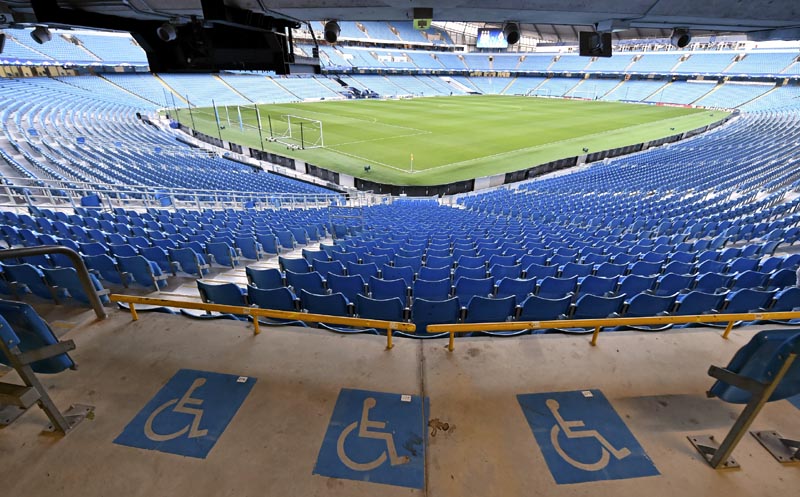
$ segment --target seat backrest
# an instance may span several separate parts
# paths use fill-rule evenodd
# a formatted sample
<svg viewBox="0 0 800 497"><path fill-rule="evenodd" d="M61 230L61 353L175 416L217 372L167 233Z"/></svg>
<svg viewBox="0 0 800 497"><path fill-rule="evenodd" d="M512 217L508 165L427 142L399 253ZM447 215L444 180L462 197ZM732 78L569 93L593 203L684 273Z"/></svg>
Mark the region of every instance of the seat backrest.
<svg viewBox="0 0 800 497"><path fill-rule="evenodd" d="M307 260L303 258L289 258L281 256L278 256L279 265L282 271L290 271L296 273L306 273L311 271L311 268Z"/></svg>
<svg viewBox="0 0 800 497"><path fill-rule="evenodd" d="M739 349L731 360L726 369L741 376L763 383L770 383L790 353L800 354L800 331L793 329L780 329L776 330L765 330L758 333L745 345ZM775 401L791 397L800 393L800 359L796 359L780 383L767 401ZM752 395L750 392L720 381L716 381L708 393L730 403L742 404L749 402Z"/></svg>
<svg viewBox="0 0 800 497"><path fill-rule="evenodd" d="M540 282L536 294L543 297L559 299L569 293L573 293L576 291L578 276L573 276L569 278L564 278L546 277Z"/></svg>
<svg viewBox="0 0 800 497"><path fill-rule="evenodd" d="M403 279L406 283L407 286L411 286L414 280L414 272L413 268L406 266L394 266L384 265L382 268L382 277L385 279Z"/></svg>
<svg viewBox="0 0 800 497"><path fill-rule="evenodd" d="M624 293L630 296L649 290L653 287L656 281L657 277L655 276L628 275L621 278L619 282L619 286L617 290L618 293Z"/></svg>
<svg viewBox="0 0 800 497"><path fill-rule="evenodd" d="M89 298L81 283L76 269L72 267L64 267L53 269L44 269L45 278L50 285L61 288L66 289L69 293L71 297L83 303L90 304ZM99 291L103 291L104 289L99 281L94 275L90 274L89 278L95 290ZM103 303L108 302L108 298L105 294L99 297Z"/></svg>
<svg viewBox="0 0 800 497"><path fill-rule="evenodd" d="M663 296L659 296L646 293L640 293L631 298L625 314L626 317L639 317L654 316L671 311L674 306L677 294Z"/></svg>
<svg viewBox="0 0 800 497"><path fill-rule="evenodd" d="M11 348L16 345L22 353L29 352L40 348L58 343L58 339L46 323L29 304L0 300L0 338ZM34 362L30 365L35 373L52 374L60 372L66 369L74 368L75 364L66 352L53 357ZM0 350L0 362L10 365L10 359Z"/></svg>
<svg viewBox="0 0 800 497"><path fill-rule="evenodd" d="M581 295L585 294L602 295L613 292L617 285L618 277L606 277L591 275L587 276L580 282L578 291Z"/></svg>
<svg viewBox="0 0 800 497"><path fill-rule="evenodd" d="M673 313L677 315L700 315L715 310L719 310L723 303L727 293L719 293L719 294L703 292L695 290L688 293L681 299L678 307Z"/></svg>
<svg viewBox="0 0 800 497"><path fill-rule="evenodd" d="M556 320L569 314L572 297L568 296L558 299L550 299L537 296L531 294L522 304L521 313L517 320L526 321L537 321Z"/></svg>
<svg viewBox="0 0 800 497"><path fill-rule="evenodd" d="M305 289L311 293L321 294L325 293L323 277L318 272L304 273L297 273L286 270L286 279L287 285L291 286L294 289L295 293L300 293L301 289Z"/></svg>
<svg viewBox="0 0 800 497"><path fill-rule="evenodd" d="M348 275L360 275L364 281L368 281L369 277L374 276L378 276L379 272L378 267L373 263L363 264L359 264L348 262L346 266Z"/></svg>
<svg viewBox="0 0 800 497"><path fill-rule="evenodd" d="M727 304L722 312L727 313L746 313L752 311L759 311L766 308L770 303L775 293L774 291L763 291L747 288L744 288L732 291L726 297Z"/></svg>
<svg viewBox="0 0 800 497"><path fill-rule="evenodd" d="M614 297L605 297L588 294L579 297L576 303L572 318L577 319L584 319L605 318L610 316L615 313L619 313L625 298L625 294L621 294Z"/></svg>
<svg viewBox="0 0 800 497"><path fill-rule="evenodd" d="M253 304L261 308L274 310L289 311L296 311L295 304L296 297L290 289L282 287L267 289L258 288L248 285L248 300Z"/></svg>
<svg viewBox="0 0 800 497"><path fill-rule="evenodd" d="M415 335L420 337L431 336L440 336L429 334L427 330L428 325L435 324L456 323L459 318L461 304L458 298L454 297L446 300L438 300L416 299L412 308L412 321L416 326L416 331Z"/></svg>
<svg viewBox="0 0 800 497"><path fill-rule="evenodd" d="M513 316L515 312L516 300L514 296L509 296L502 298L491 298L477 295L472 297L468 304L466 318L464 322L469 323L492 322L502 322L507 321L509 317Z"/></svg>
<svg viewBox="0 0 800 497"><path fill-rule="evenodd" d="M311 293L305 290L300 290L300 297L301 307L309 313L338 316L349 316L348 305L348 299L342 293L324 294L319 294Z"/></svg>
<svg viewBox="0 0 800 497"><path fill-rule="evenodd" d="M446 300L450 294L451 284L449 279L444 279L432 281L417 279L413 284L412 294L415 300L420 298L427 300Z"/></svg>
<svg viewBox="0 0 800 497"><path fill-rule="evenodd" d="M800 307L800 287L792 286L779 291L774 295L774 303L768 311L775 312L785 312L792 311Z"/></svg>
<svg viewBox="0 0 800 497"><path fill-rule="evenodd" d="M356 306L356 313L360 318L383 320L395 322L402 322L404 319L404 302L398 297L383 299L370 298L362 294L356 296L355 304Z"/></svg>
<svg viewBox="0 0 800 497"><path fill-rule="evenodd" d="M222 305L243 306L248 305L240 287L234 283L208 283L199 279L195 281L203 301Z"/></svg>
<svg viewBox="0 0 800 497"><path fill-rule="evenodd" d="M422 266L419 271L418 278L426 280L438 280L446 278L450 279L451 271L450 267L442 266L444 267L434 267Z"/></svg>
<svg viewBox="0 0 800 497"><path fill-rule="evenodd" d="M344 265L340 262L335 260L332 261L322 260L317 259L312 261L313 266L313 270L318 272L326 278L330 275L344 275L345 271Z"/></svg>
<svg viewBox="0 0 800 497"><path fill-rule="evenodd" d="M404 279L400 279L389 280L387 279L379 279L375 277L370 277L369 282L369 288L372 299L380 300L392 298L400 298L404 303L405 301L408 287Z"/></svg>
<svg viewBox="0 0 800 497"><path fill-rule="evenodd" d="M494 281L492 277L482 278L474 278L462 277L455 280L454 291L454 296L459 297L463 302L468 304L470 299L474 296L487 296L493 293L494 285Z"/></svg>
<svg viewBox="0 0 800 497"><path fill-rule="evenodd" d="M345 295L349 301L354 301L357 295L365 292L364 287L364 279L359 275L354 275L346 276L335 274L328 274L327 281L328 287L332 293L341 293Z"/></svg>
<svg viewBox="0 0 800 497"><path fill-rule="evenodd" d="M526 279L514 278L503 278L498 282L496 293L496 298L501 298L509 296L514 296L517 302L523 302L527 296L532 294L535 292L536 282L535 278Z"/></svg>

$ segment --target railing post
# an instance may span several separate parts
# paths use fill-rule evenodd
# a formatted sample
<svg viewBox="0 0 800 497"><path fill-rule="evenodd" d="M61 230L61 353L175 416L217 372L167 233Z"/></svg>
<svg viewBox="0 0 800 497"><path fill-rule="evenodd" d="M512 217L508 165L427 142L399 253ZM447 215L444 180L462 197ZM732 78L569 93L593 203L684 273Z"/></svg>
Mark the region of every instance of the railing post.
<svg viewBox="0 0 800 497"><path fill-rule="evenodd" d="M54 245L45 245L41 246L8 249L0 251L0 259L5 259L59 253L67 256L72 262L77 272L81 284L98 319L104 319L107 317L101 301L97 294L97 291L91 281L89 273L80 255L73 250L66 247Z"/></svg>

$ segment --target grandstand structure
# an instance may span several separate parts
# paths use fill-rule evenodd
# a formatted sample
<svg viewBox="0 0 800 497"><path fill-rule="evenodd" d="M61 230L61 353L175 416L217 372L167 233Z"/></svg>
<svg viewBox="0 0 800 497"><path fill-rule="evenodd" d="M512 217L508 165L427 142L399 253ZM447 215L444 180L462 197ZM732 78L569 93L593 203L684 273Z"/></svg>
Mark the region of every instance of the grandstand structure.
<svg viewBox="0 0 800 497"><path fill-rule="evenodd" d="M755 333L780 328L785 341L764 347L770 367L797 352L800 292L796 275L800 263L800 50L793 48L710 51L622 51L610 59L580 57L572 53L465 53L444 30L416 31L409 22L341 22L340 44L320 46L321 75L284 76L262 73L150 74L143 53L128 36L56 31L53 44L35 45L26 33L7 30L0 82L0 239L0 291L7 300L27 302L50 323L46 344L74 338L80 369L42 380L57 404L92 402L96 413L57 441L37 435L47 423L35 410L0 432L0 464L9 475L0 486L13 495L140 493L200 494L365 495L512 495L530 491L552 494L652 495L785 495L800 484L795 467L781 465L749 435L734 453L741 470L713 471L686 439L710 432L721 440L744 399L715 385L717 400L707 400L708 368L753 351ZM723 125L609 153L589 154L582 166L568 161L475 180L458 195L400 196L366 194L331 169L193 132L189 123L160 115L212 107L219 125L238 126L232 113L258 104L352 98L357 92L389 98L483 94L521 95L734 109L737 115ZM798 367L788 362L787 378L760 413L753 429L783 431L779 438L798 438ZM89 291L64 253L18 252L44 246L71 248L89 271ZM0 307L0 330L23 331L23 310ZM448 325L501 324L460 334L447 352ZM645 316L666 319L646 326L624 321ZM105 317L97 320L88 307L99 298ZM3 422L8 388L0 390ZM733 361L723 383L742 367ZM18 373L0 368L3 381ZM769 385L772 368L759 381Z"/></svg>

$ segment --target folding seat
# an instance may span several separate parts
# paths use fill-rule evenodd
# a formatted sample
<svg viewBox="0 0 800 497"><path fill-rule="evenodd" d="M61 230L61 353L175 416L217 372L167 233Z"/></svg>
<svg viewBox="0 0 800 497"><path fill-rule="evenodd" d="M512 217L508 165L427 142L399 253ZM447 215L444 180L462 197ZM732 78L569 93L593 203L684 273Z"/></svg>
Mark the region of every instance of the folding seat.
<svg viewBox="0 0 800 497"><path fill-rule="evenodd" d="M132 280L141 285L147 287L152 287L157 291L166 286L167 275L163 273L156 263L148 260L140 255L129 257L117 257L117 261L122 277L123 282L127 284Z"/></svg>
<svg viewBox="0 0 800 497"><path fill-rule="evenodd" d="M280 254L281 248L279 245L277 236L273 234L269 233L260 233L256 232L255 236L257 241L261 246L263 251L267 254Z"/></svg>
<svg viewBox="0 0 800 497"><path fill-rule="evenodd" d="M342 293L324 294L314 294L304 290L300 293L300 299L301 307L306 311L313 314L348 317L352 317L351 304ZM356 328L339 325L331 325L323 323L319 323L320 328L341 333L366 333L377 334L377 330L370 328Z"/></svg>
<svg viewBox="0 0 800 497"><path fill-rule="evenodd" d="M317 272L296 273L289 270L285 271L286 282L293 290L295 294L299 294L301 290L306 290L311 293L320 294L326 293L324 278Z"/></svg>
<svg viewBox="0 0 800 497"><path fill-rule="evenodd" d="M331 256L333 260L341 262L342 264L353 263L358 263L359 258L355 253L351 252L334 252Z"/></svg>
<svg viewBox="0 0 800 497"><path fill-rule="evenodd" d="M491 256L496 255L502 255L502 250L498 247L491 248L489 247L483 247L478 250L478 255L482 256L488 260Z"/></svg>
<svg viewBox="0 0 800 497"><path fill-rule="evenodd" d="M382 278L387 280L402 279L405 281L407 287L411 287L414 280L414 276L415 274L413 268L406 266L393 266L383 265L381 271Z"/></svg>
<svg viewBox="0 0 800 497"><path fill-rule="evenodd" d="M188 247L167 250L170 261L176 265L173 269L202 279L208 272L210 265L207 263L203 254L192 248Z"/></svg>
<svg viewBox="0 0 800 497"><path fill-rule="evenodd" d="M779 256L772 256L774 257L769 257L760 261L758 269L760 272L771 273L776 271L780 269L783 262L784 258Z"/></svg>
<svg viewBox="0 0 800 497"><path fill-rule="evenodd" d="M617 254L612 257L612 263L616 264L627 265L635 262L639 259L637 255L626 254L622 253L623 254Z"/></svg>
<svg viewBox="0 0 800 497"><path fill-rule="evenodd" d="M735 259L740 258L742 250L737 247L730 247L721 251L717 260L721 262L730 262Z"/></svg>
<svg viewBox="0 0 800 497"><path fill-rule="evenodd" d="M311 267L306 259L300 258L290 258L279 256L278 258L279 266L282 271L291 271L297 273L305 273L311 271Z"/></svg>
<svg viewBox="0 0 800 497"><path fill-rule="evenodd" d="M769 276L766 286L767 290L774 290L797 286L797 281L796 272L789 269L781 269L768 274Z"/></svg>
<svg viewBox="0 0 800 497"><path fill-rule="evenodd" d="M438 256L430 256L426 257L425 264L426 267L435 268L452 268L454 264L454 261L452 257L448 255L449 256L436 257Z"/></svg>
<svg viewBox="0 0 800 497"><path fill-rule="evenodd" d="M386 298L371 298L359 293L356 297L355 304L356 313L360 318L381 320L393 322L403 322L406 320L405 315L407 310L404 305L405 300L398 297Z"/></svg>
<svg viewBox="0 0 800 497"><path fill-rule="evenodd" d="M610 261L610 256L606 254L589 253L582 256L580 260L581 264L590 264L596 266Z"/></svg>
<svg viewBox="0 0 800 497"><path fill-rule="evenodd" d="M661 253L649 251L642 254L640 262L649 263L656 263L661 265L667 261L668 255L665 253Z"/></svg>
<svg viewBox="0 0 800 497"><path fill-rule="evenodd" d="M486 268L486 258L479 256L462 256L457 259L457 267L474 268Z"/></svg>
<svg viewBox="0 0 800 497"><path fill-rule="evenodd" d="M268 289L283 287L283 278L279 270L275 268L258 268L247 266L245 269L248 284L260 289Z"/></svg>
<svg viewBox="0 0 800 497"><path fill-rule="evenodd" d="M767 310L770 312L788 312L800 310L800 287L792 286L778 291L775 293L772 306ZM800 319L796 318L785 320L766 320L766 322L784 325L800 325Z"/></svg>
<svg viewBox="0 0 800 497"><path fill-rule="evenodd" d="M697 255L695 252L685 251L679 251L677 250L671 254L669 258L669 262L675 261L689 263L695 262Z"/></svg>
<svg viewBox="0 0 800 497"><path fill-rule="evenodd" d="M694 264L677 261L672 261L667 263L662 270L662 274L671 274L685 275L692 274L695 269Z"/></svg>
<svg viewBox="0 0 800 497"><path fill-rule="evenodd" d="M620 278L618 287L616 291L617 294L626 294L631 298L636 294L645 292L652 289L656 282L658 276L627 275Z"/></svg>
<svg viewBox="0 0 800 497"><path fill-rule="evenodd" d="M424 266L420 268L418 276L419 279L428 280L438 280L446 278L449 279L451 276L451 271L450 267L430 267Z"/></svg>
<svg viewBox="0 0 800 497"><path fill-rule="evenodd" d="M668 273L657 278L656 287L650 292L653 294L659 296L664 296L687 292L694 286L695 276L687 274Z"/></svg>
<svg viewBox="0 0 800 497"><path fill-rule="evenodd" d="M507 266L512 266L516 264L516 257L512 255L492 255L488 260L488 266L490 267L497 264Z"/></svg>
<svg viewBox="0 0 800 497"><path fill-rule="evenodd" d="M165 250L159 247L140 248L140 254L149 260L156 263L161 268L162 272L175 274L176 270L169 258L167 250Z"/></svg>
<svg viewBox="0 0 800 497"><path fill-rule="evenodd" d="M18 230L18 234L21 239L24 246L29 247L41 245L38 235L29 229L23 228Z"/></svg>
<svg viewBox="0 0 800 497"><path fill-rule="evenodd" d="M413 258L417 258L422 259L425 254L425 248L423 247L413 248L409 248L404 246L396 250L396 255L404 257Z"/></svg>
<svg viewBox="0 0 800 497"><path fill-rule="evenodd" d="M609 294L613 294L618 282L618 277L605 277L593 275L590 275L583 278L579 278L578 295L589 294L597 295L601 296Z"/></svg>
<svg viewBox="0 0 800 497"><path fill-rule="evenodd" d="M446 247L436 248L429 246L427 250L425 250L425 257L450 257L450 247Z"/></svg>
<svg viewBox="0 0 800 497"><path fill-rule="evenodd" d="M28 263L21 264L7 264L3 266L3 273L8 281L13 283L14 294L18 296L24 293L32 293L37 296L47 300L58 301L58 295L54 290L46 281L42 270Z"/></svg>
<svg viewBox="0 0 800 497"><path fill-rule="evenodd" d="M329 273L326 279L328 289L333 293L342 293L350 302L354 302L357 295L360 294L366 294L364 279L359 275L354 275L346 276Z"/></svg>
<svg viewBox="0 0 800 497"><path fill-rule="evenodd" d="M278 240L280 247L287 249L292 250L296 248L296 241L294 236L291 231L282 230L278 230L274 232L274 233Z"/></svg>
<svg viewBox="0 0 800 497"><path fill-rule="evenodd" d="M550 299L534 295L530 295L524 300L519 308L517 321L549 321L567 318L571 311L572 296L566 296L559 299ZM546 331L534 330L533 333L543 333Z"/></svg>
<svg viewBox="0 0 800 497"><path fill-rule="evenodd" d="M468 305L473 296L489 296L493 294L494 288L494 281L492 277L480 278L461 277L455 280L455 284L453 288L453 296L459 298L461 302Z"/></svg>
<svg viewBox="0 0 800 497"><path fill-rule="evenodd" d="M76 348L72 340L60 342L45 321L28 305L18 302L0 301L0 362L14 368L23 384L1 383L4 394L4 403L17 409L4 409L4 424L8 425L27 411L29 407L35 404L45 411L51 423L53 430L65 435L95 408L89 406L82 406L62 412L56 407L47 390L35 374L56 374L68 369L76 369L76 364L66 352Z"/></svg>
<svg viewBox="0 0 800 497"><path fill-rule="evenodd" d="M261 256L261 251L260 246L254 236L236 236L234 239L235 246L239 251L242 258L253 260L260 260Z"/></svg>
<svg viewBox="0 0 800 497"><path fill-rule="evenodd" d="M660 274L661 270L661 264L655 262L637 261L629 266L629 270L628 274L631 275L649 276L656 275Z"/></svg>
<svg viewBox="0 0 800 497"><path fill-rule="evenodd" d="M560 268L559 277L564 278L568 278L574 276L585 277L591 274L594 268L592 264L582 264L571 262L566 264Z"/></svg>
<svg viewBox="0 0 800 497"><path fill-rule="evenodd" d="M534 263L530 265L525 269L524 274L525 278L534 278L540 280L549 277L555 277L558 271L558 266L545 266L539 265Z"/></svg>
<svg viewBox="0 0 800 497"><path fill-rule="evenodd" d="M239 258L233 248L225 242L211 242L206 244L206 249L207 253L214 263L222 266L234 268L239 264Z"/></svg>
<svg viewBox="0 0 800 497"><path fill-rule="evenodd" d="M323 277L327 278L329 274L340 275L344 275L346 271L344 266L341 262L337 261L333 261L313 260L313 270L319 272Z"/></svg>
<svg viewBox="0 0 800 497"><path fill-rule="evenodd" d="M503 298L509 296L514 296L517 302L523 302L527 297L535 292L536 284L536 279L534 278L527 279L513 278L501 278L496 286L495 298Z"/></svg>
<svg viewBox="0 0 800 497"><path fill-rule="evenodd" d="M397 250L393 248L384 248L376 247L370 249L370 253L376 255L380 256L381 255L386 256L393 260L396 254Z"/></svg>
<svg viewBox="0 0 800 497"><path fill-rule="evenodd" d="M379 279L374 277L370 277L368 286L371 298L380 300L392 298L396 297L401 299L405 305L410 288L403 279L396 279L392 280L386 279Z"/></svg>
<svg viewBox="0 0 800 497"><path fill-rule="evenodd" d="M461 306L458 298L454 297L446 300L429 300L423 298L415 299L414 304L411 310L411 317L412 321L416 326L416 331L414 335L406 335L418 338L432 338L448 336L448 333L430 334L427 329L429 325L438 324L457 323L460 316ZM397 334L404 335L398 332Z"/></svg>
<svg viewBox="0 0 800 497"><path fill-rule="evenodd" d="M492 298L476 295L470 299L470 301L466 308L463 322L468 323L486 323L503 322L507 321L515 315L516 309L516 300L514 296L509 296L502 298ZM524 334L527 330L520 331L491 331L477 332L495 336L510 336Z"/></svg>
<svg viewBox="0 0 800 497"><path fill-rule="evenodd" d="M732 274L741 273L747 271L754 271L758 269L759 263L759 259L753 258L738 258L731 261L728 266L726 272Z"/></svg>
<svg viewBox="0 0 800 497"><path fill-rule="evenodd" d="M548 276L541 280L538 285L536 295L544 298L553 299L559 299L569 295L573 295L577 288L578 277L574 276L570 278L557 278Z"/></svg>
<svg viewBox="0 0 800 497"><path fill-rule="evenodd" d="M532 264L536 264L541 266L545 266L550 255L545 253L546 254L528 254L523 256L519 259L519 263L523 268L527 268Z"/></svg>
<svg viewBox="0 0 800 497"><path fill-rule="evenodd" d="M211 283L200 279L196 281L199 292L203 302L212 303L221 305L240 306L248 306L246 289L240 287L233 283Z"/></svg>
<svg viewBox="0 0 800 497"><path fill-rule="evenodd" d="M302 245L306 245L309 243L308 234L305 228L299 227L290 227L289 231L295 240L296 244ZM279 237L280 240L280 234L276 233ZM280 243L286 247L282 242Z"/></svg>
<svg viewBox="0 0 800 497"><path fill-rule="evenodd" d="M698 272L695 285L693 289L694 290L706 293L718 293L721 291L727 291L733 279L733 275L730 275L718 273L711 273L699 274Z"/></svg>
<svg viewBox="0 0 800 497"><path fill-rule="evenodd" d="M613 317L619 317L626 295L622 294L612 297L606 297L588 294L579 296L571 311L570 319L599 319ZM559 331L570 333L589 333L593 332L593 328L559 328Z"/></svg>
<svg viewBox="0 0 800 497"><path fill-rule="evenodd" d="M0 228L0 232L2 232L3 239L5 240L9 247L23 245L23 241L19 235L19 230L12 226L6 225L2 225Z"/></svg>
<svg viewBox="0 0 800 497"><path fill-rule="evenodd" d="M127 239L127 244L136 247L146 247L151 246L150 240L143 236L129 236Z"/></svg>
<svg viewBox="0 0 800 497"><path fill-rule="evenodd" d="M706 261L715 261L719 262L718 260L719 256L719 252L712 250L707 250L705 251L700 251L697 255L696 261L698 266L702 263Z"/></svg>
<svg viewBox="0 0 800 497"><path fill-rule="evenodd" d="M675 305L677 294L659 296L646 293L639 293L624 303L623 313L625 317L646 317L666 315L672 311ZM616 329L630 329L642 331L661 331L670 328L672 324L664 325L625 325Z"/></svg>
<svg viewBox="0 0 800 497"><path fill-rule="evenodd" d="M370 249L365 246L352 246L348 247L348 251L356 255L357 257L358 263L361 263L363 261L363 257L368 253ZM418 255L421 257L421 254Z"/></svg>
<svg viewBox="0 0 800 497"><path fill-rule="evenodd" d="M369 277L380 277L380 272L378 268L375 264L371 263L367 264L358 264L350 262L346 263L347 275L359 275L364 282L369 281Z"/></svg>
<svg viewBox="0 0 800 497"><path fill-rule="evenodd" d="M769 274L756 271L751 271L750 270L735 274L729 288L733 290L745 288L756 289L760 289L764 288L769 277Z"/></svg>
<svg viewBox="0 0 800 497"><path fill-rule="evenodd" d="M394 258L394 267L403 267L407 266L412 268L415 274L419 272L420 267L422 266L422 262L421 258L417 257L407 257L396 255Z"/></svg>
<svg viewBox="0 0 800 497"><path fill-rule="evenodd" d="M418 279L413 282L412 292L412 296L415 301L419 298L430 300L444 300L448 298L452 289L450 279L450 278L433 281Z"/></svg>
<svg viewBox="0 0 800 497"><path fill-rule="evenodd" d="M722 314L732 314L758 312L764 312L771 304L776 291L763 291L746 288L730 291L726 296L723 305L719 312ZM729 323L707 323L707 326L726 328ZM736 321L733 326L738 326L745 323L741 321Z"/></svg>
<svg viewBox="0 0 800 497"><path fill-rule="evenodd" d="M604 277L618 277L624 275L626 270L627 270L627 266L622 264L607 263L603 263L598 266L595 269L594 275Z"/></svg>
<svg viewBox="0 0 800 497"><path fill-rule="evenodd" d="M562 266L570 262L574 262L578 259L577 255L568 255L556 254L552 256L548 261L548 265L557 267Z"/></svg>

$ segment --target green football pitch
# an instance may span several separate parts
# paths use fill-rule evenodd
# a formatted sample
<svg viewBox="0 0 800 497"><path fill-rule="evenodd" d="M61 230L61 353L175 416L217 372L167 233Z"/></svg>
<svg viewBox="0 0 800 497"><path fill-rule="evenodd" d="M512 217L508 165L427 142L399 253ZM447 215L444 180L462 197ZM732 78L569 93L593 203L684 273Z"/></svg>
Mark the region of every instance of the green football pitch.
<svg viewBox="0 0 800 497"><path fill-rule="evenodd" d="M331 170L382 183L401 185L436 185L519 170L562 158L584 154L583 148L593 152L639 143L698 128L726 117L726 112L598 101L585 101L496 95L417 98L398 100L350 100L287 104L260 105L261 134L255 107L218 107L220 130L212 109L179 110L180 121L204 133L235 143L291 157ZM300 121L306 148L295 150L291 145L300 145ZM270 141L270 133L280 141ZM324 147L309 148L322 142Z"/></svg>

